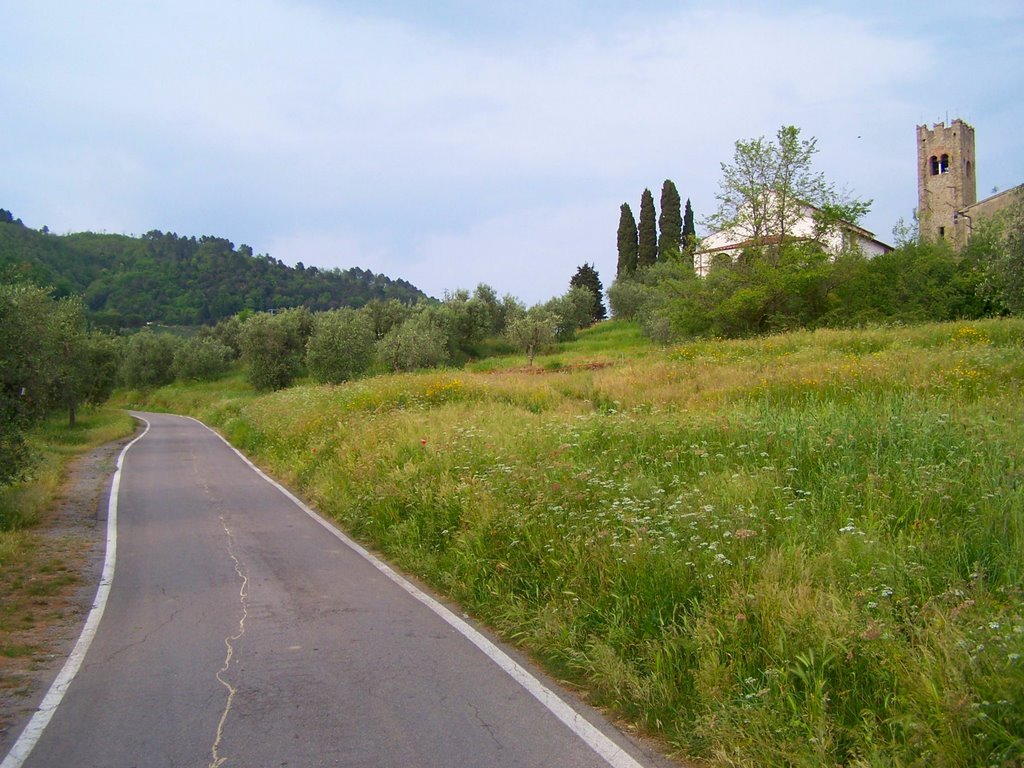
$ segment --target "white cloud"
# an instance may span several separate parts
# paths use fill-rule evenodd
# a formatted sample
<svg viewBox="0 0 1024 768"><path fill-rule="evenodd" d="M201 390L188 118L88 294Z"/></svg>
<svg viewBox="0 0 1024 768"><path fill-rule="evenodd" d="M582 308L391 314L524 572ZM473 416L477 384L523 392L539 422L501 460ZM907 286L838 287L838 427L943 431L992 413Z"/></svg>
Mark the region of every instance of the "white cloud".
<svg viewBox="0 0 1024 768"><path fill-rule="evenodd" d="M721 161L729 161L735 139L773 134L781 124L795 124L819 139L819 168L877 206L869 224L884 237L896 217L909 214L915 198L913 127L941 109L926 86L956 51L938 49L947 39L926 38L891 7L817 10L796 3L784 11L760 6L651 3L622 12L602 7L577 28L555 2L545 35L478 33L439 22L425 25L393 4L390 17L352 12L349 5L271 0L86 5L42 0L8 8L0 35L0 94L13 112L0 126L0 141L18 151L0 185L0 205L57 230L80 227L135 231L157 228L230 237L292 263L366 267L410 280L432 293L485 281L534 301L560 293L576 265L612 254L620 201L637 207L641 190L671 177L702 218L713 208ZM1021 107L1006 103L1004 88L998 130L1012 135ZM991 138L978 116L979 148ZM525 271L506 267L536 258ZM992 15L1002 6L982 3Z"/></svg>

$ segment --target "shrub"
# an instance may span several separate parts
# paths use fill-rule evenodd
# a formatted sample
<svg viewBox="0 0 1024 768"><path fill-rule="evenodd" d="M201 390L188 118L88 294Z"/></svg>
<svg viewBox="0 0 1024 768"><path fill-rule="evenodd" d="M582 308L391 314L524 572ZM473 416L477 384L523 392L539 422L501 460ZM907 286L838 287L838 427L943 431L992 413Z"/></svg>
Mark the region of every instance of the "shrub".
<svg viewBox="0 0 1024 768"><path fill-rule="evenodd" d="M339 383L358 376L366 371L373 362L376 342L373 322L368 314L349 309L342 309L317 314L314 318L313 330L307 344L306 355L306 365L315 380L322 383Z"/></svg>
<svg viewBox="0 0 1024 768"><path fill-rule="evenodd" d="M248 366L248 380L258 391L267 391L281 389L290 385L301 372L305 353L306 344L312 329L312 316L304 307L274 314L262 313L254 315L243 324L240 336L240 346L243 358Z"/></svg>
<svg viewBox="0 0 1024 768"><path fill-rule="evenodd" d="M421 311L390 331L378 342L377 349L378 358L388 369L399 372L440 366L449 359L448 339L444 331L427 312Z"/></svg>
<svg viewBox="0 0 1024 768"><path fill-rule="evenodd" d="M227 372L233 355L232 350L214 337L191 339L180 344L174 356L173 369L176 378L183 381L207 381L216 379Z"/></svg>
<svg viewBox="0 0 1024 768"><path fill-rule="evenodd" d="M180 343L177 338L169 334L144 330L129 337L126 343L120 370L120 379L123 385L130 388L141 389L153 388L167 384L174 380L173 366L175 354Z"/></svg>

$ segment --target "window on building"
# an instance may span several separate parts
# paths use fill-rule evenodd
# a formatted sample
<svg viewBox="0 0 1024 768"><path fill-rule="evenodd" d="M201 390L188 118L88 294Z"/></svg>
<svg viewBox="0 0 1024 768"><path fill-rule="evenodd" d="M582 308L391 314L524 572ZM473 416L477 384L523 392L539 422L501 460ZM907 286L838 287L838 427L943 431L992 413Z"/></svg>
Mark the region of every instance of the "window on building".
<svg viewBox="0 0 1024 768"><path fill-rule="evenodd" d="M938 229L938 235L939 239L944 239L945 237L945 227L941 225Z"/></svg>
<svg viewBox="0 0 1024 768"><path fill-rule="evenodd" d="M949 165L950 159L948 154L943 154L939 162L939 173L945 174L949 172Z"/></svg>
<svg viewBox="0 0 1024 768"><path fill-rule="evenodd" d="M932 156L930 159L931 175L939 175L939 161L937 156Z"/></svg>

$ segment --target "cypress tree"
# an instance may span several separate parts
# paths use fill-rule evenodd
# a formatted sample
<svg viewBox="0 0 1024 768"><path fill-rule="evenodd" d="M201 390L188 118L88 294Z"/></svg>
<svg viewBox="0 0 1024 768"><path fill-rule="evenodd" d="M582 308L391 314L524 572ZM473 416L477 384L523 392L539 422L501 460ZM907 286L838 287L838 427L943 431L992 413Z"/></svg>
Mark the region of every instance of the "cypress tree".
<svg viewBox="0 0 1024 768"><path fill-rule="evenodd" d="M618 256L617 271L617 279L627 277L635 272L637 267L638 241L637 225L633 214L628 204L624 202L620 209L620 218L617 237Z"/></svg>
<svg viewBox="0 0 1024 768"><path fill-rule="evenodd" d="M637 262L639 268L647 267L656 263L658 255L657 246L656 214L651 190L645 188L641 197L640 217L638 231L638 255Z"/></svg>
<svg viewBox="0 0 1024 768"><path fill-rule="evenodd" d="M602 296L603 288L598 272L592 265L586 263L577 269L576 273L570 280L570 288L579 287L585 288L593 294L594 302L590 319L595 322L605 319L607 315Z"/></svg>
<svg viewBox="0 0 1024 768"><path fill-rule="evenodd" d="M682 240L683 252L689 265L693 267L693 260L696 247L696 236L695 231L694 216L690 200L686 200L682 231Z"/></svg>
<svg viewBox="0 0 1024 768"><path fill-rule="evenodd" d="M682 224L681 201L677 188L671 180L666 179L663 184L661 195L661 211L658 221L659 229L658 252L660 260L673 259L678 257L680 252Z"/></svg>

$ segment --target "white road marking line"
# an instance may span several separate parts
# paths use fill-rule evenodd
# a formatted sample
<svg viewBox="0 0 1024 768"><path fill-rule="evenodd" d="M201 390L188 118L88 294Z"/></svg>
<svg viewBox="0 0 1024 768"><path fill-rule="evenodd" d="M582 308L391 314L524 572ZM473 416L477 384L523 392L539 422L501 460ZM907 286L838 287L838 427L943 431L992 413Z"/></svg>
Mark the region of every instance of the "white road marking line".
<svg viewBox="0 0 1024 768"><path fill-rule="evenodd" d="M221 676L229 670L234 654L233 642L239 640L245 634L245 621L248 615L248 579L234 550L232 533L222 516L220 520L228 539L228 552L234 563L235 570L242 581L239 594L242 609L238 631L235 635L225 638L224 642L227 650L224 662L216 677L219 682L227 689L228 695L225 707L219 720L214 743L211 748L211 761L207 768L218 768L228 759L219 755L219 747L223 737L223 731L226 720L230 712L237 690L234 686Z"/></svg>
<svg viewBox="0 0 1024 768"><path fill-rule="evenodd" d="M113 580L116 561L117 537L117 513L119 490L124 458L130 448L149 433L150 424L145 418L134 416L146 425L143 433L126 445L119 455L112 481L108 505L106 548L104 565L94 602L81 633L70 655L40 704L37 710L3 761L0 768L21 768L38 742L79 669L94 638L106 606Z"/></svg>
<svg viewBox="0 0 1024 768"><path fill-rule="evenodd" d="M636 760L523 667L473 627L446 607L411 583L308 506L286 488L265 473L221 435L197 419L187 416L215 435L233 451L255 472L274 487L299 508L347 546L362 557L389 579L454 628L518 683L613 768L644 768Z"/></svg>

